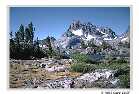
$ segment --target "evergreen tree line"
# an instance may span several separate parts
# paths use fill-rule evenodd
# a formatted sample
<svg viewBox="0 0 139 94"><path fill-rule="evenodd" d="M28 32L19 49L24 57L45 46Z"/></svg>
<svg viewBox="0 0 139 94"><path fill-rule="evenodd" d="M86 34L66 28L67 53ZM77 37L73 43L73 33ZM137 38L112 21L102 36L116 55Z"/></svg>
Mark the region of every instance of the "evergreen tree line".
<svg viewBox="0 0 139 94"><path fill-rule="evenodd" d="M30 59L39 58L51 56L50 57L52 56L52 52L53 50L51 44L50 38L49 36L46 38L47 42L48 50L47 52L45 51L41 48L40 49L39 43L38 36L36 40L34 40L34 33L35 29L32 23L33 22L29 23L25 28L25 26L21 24L18 31L13 34L13 32L10 32L10 58L15 59Z"/></svg>

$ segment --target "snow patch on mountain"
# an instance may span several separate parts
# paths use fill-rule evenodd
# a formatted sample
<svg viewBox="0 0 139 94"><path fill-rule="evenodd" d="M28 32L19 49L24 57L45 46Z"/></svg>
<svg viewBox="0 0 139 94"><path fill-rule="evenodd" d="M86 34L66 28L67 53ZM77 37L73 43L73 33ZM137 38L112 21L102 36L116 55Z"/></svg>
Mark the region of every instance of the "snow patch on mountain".
<svg viewBox="0 0 139 94"><path fill-rule="evenodd" d="M111 38L105 38L102 40L114 40Z"/></svg>
<svg viewBox="0 0 139 94"><path fill-rule="evenodd" d="M91 35L88 35L86 38L86 40L91 40L93 37L94 39L97 38Z"/></svg>
<svg viewBox="0 0 139 94"><path fill-rule="evenodd" d="M71 32L76 35L80 36L83 35L82 30L83 29L80 29L76 30L72 30Z"/></svg>
<svg viewBox="0 0 139 94"><path fill-rule="evenodd" d="M101 33L105 35L107 35L107 34L101 31L98 31Z"/></svg>
<svg viewBox="0 0 139 94"><path fill-rule="evenodd" d="M121 42L129 40L128 39L128 37L124 38L121 40Z"/></svg>
<svg viewBox="0 0 139 94"><path fill-rule="evenodd" d="M115 39L119 38L117 37L113 38Z"/></svg>

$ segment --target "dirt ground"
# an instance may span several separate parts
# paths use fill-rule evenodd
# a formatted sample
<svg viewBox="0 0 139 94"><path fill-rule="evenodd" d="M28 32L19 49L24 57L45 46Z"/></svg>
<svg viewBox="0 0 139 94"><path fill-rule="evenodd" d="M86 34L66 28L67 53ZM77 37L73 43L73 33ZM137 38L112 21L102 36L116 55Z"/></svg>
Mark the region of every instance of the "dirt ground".
<svg viewBox="0 0 139 94"><path fill-rule="evenodd" d="M9 79L9 87L12 88L23 88L25 86L24 82L28 80L32 80L35 79L43 81L49 80L53 80L65 77L65 76L75 78L73 77L77 77L81 75L81 73L67 71L65 72L49 72L46 70L45 69L45 68L38 67L30 64L29 66L29 64L17 63L10 63ZM65 64L65 66L70 67L70 65L69 64Z"/></svg>

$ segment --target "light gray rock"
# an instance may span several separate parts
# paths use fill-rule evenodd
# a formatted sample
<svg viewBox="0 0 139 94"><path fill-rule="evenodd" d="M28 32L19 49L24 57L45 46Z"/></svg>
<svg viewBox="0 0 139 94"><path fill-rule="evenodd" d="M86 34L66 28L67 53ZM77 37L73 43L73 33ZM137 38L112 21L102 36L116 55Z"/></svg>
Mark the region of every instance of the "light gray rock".
<svg viewBox="0 0 139 94"><path fill-rule="evenodd" d="M118 86L118 82L119 80L114 77L114 75L116 71L112 70L104 69L98 69L100 70L95 70L95 71L90 73L86 73L81 76L76 78L75 81L75 85L74 83L75 88L94 88L92 87L99 88L113 88Z"/></svg>

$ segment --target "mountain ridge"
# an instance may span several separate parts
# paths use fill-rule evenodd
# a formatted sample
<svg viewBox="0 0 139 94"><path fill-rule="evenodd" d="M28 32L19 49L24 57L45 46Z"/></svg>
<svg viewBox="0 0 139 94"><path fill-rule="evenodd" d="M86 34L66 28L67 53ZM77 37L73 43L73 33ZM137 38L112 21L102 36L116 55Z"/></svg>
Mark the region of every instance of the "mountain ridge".
<svg viewBox="0 0 139 94"><path fill-rule="evenodd" d="M81 41L84 41L86 43L90 41L94 41L94 44L99 46L102 45L103 40L104 41L110 44L110 45L115 44L119 44L117 43L121 42L122 39L126 37L123 37L117 35L116 34L111 28L105 27L99 27L90 23L91 22L83 23L79 22L81 21L73 21L72 23L64 34L62 34L61 38L56 41L58 41L57 44L60 44L58 45L64 48L68 47L68 44L69 46L72 40L74 43L71 44L76 44L75 41L73 40L78 40L76 41L78 45ZM121 35L123 36L125 34ZM129 32L128 30L127 32ZM127 37L129 37L128 35Z"/></svg>

